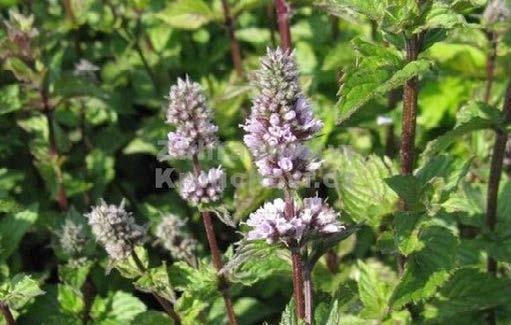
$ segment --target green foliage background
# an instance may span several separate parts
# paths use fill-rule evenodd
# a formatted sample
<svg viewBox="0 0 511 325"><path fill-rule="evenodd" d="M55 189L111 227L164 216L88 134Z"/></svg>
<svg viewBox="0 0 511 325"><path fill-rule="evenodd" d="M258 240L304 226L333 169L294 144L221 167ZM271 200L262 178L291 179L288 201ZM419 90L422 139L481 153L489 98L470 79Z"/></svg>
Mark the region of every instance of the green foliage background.
<svg viewBox="0 0 511 325"><path fill-rule="evenodd" d="M227 189L223 203L236 221L242 221L265 201L281 194L260 186L239 126L249 111L253 90L247 80L268 47L278 46L279 37L270 0L230 0L247 79L239 79L233 70L221 4L219 0L104 0L34 1L0 0L3 19L8 22L10 9L34 16L33 64L10 54L6 29L0 31L2 67L0 85L0 237L0 301L8 302L21 324L73 324L82 322L83 311L88 310L92 324L165 324L169 322L145 288L173 288L161 294L177 299L176 309L186 323L224 324L223 301L217 292L215 274L210 264L206 241L198 213L179 198L174 188L155 188L156 168L191 169L186 161L160 161L169 127L164 122L165 95L178 77L190 76L205 88L223 144L219 154L202 161L207 166L223 165L228 175L239 174L249 182ZM511 181L503 172L496 232L487 231L484 220L489 164L495 129L509 130L501 115L504 87L511 71L511 32L503 33L497 50L496 75L490 102L482 103L486 74L486 61L490 48L481 19L486 0L430 0L419 11L411 0L354 0L290 1L293 11L291 32L304 90L311 97L316 115L325 123L321 136L311 141L312 150L325 161L321 174L333 175L336 186L308 188L302 194L326 196L348 224L359 224L362 229L333 248L339 264L337 271L323 257L313 271L317 324L386 324L433 323L482 324L487 308L496 308L500 324L511 324L510 272L511 253ZM198 269L175 260L149 239L143 254L151 275L139 276L127 264L106 274L109 267L104 251L91 244L86 260L77 264L59 251L58 232L68 217L84 224L82 215L101 198L116 204L125 197L139 224L147 224L151 234L162 213L174 213L188 220L191 232L202 244ZM255 247L264 257L246 262L231 275L235 308L240 324L276 323L295 324L291 295L291 276L287 257ZM417 170L411 176L400 176L398 150L401 120L400 86L412 76L420 76ZM424 31L426 36L424 50L417 61L405 62L403 40L405 36ZM226 261L233 257L234 243L241 239L237 230L216 222L216 229ZM499 278L486 274L487 253L499 260ZM64 187L71 209L63 212L58 203L60 189ZM404 272L400 277L395 260L400 253L408 258ZM94 64L98 70L78 73L81 59ZM54 130L58 156L50 155L50 125ZM85 282L94 288L90 306L86 306ZM50 119L44 111L43 94L53 108ZM376 123L382 114L392 119L392 126ZM411 211L399 211L399 198L406 201Z"/></svg>

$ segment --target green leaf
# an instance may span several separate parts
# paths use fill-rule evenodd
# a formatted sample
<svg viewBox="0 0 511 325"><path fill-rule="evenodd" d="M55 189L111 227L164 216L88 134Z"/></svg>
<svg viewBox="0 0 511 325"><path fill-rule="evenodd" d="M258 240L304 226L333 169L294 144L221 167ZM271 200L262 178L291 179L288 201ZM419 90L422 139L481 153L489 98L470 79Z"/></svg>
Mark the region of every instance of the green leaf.
<svg viewBox="0 0 511 325"><path fill-rule="evenodd" d="M97 296L92 305L90 314L96 324L117 324L128 323L134 319L138 315L146 311L147 309L145 305L137 298L128 293L120 291L113 293L111 293L105 298Z"/></svg>
<svg viewBox="0 0 511 325"><path fill-rule="evenodd" d="M215 18L215 15L208 5L203 0L177 0L177 1L169 3L166 8L159 12L155 16L174 28L187 29L196 29L207 24Z"/></svg>
<svg viewBox="0 0 511 325"><path fill-rule="evenodd" d="M358 223L366 223L375 228L379 225L381 218L395 211L397 207L398 196L392 190L384 181L387 178L398 173L388 158L381 158L375 155L365 157L344 146L341 150L329 150L325 152L325 166L329 172L333 173L333 181L339 196L338 207L346 211L353 220Z"/></svg>
<svg viewBox="0 0 511 325"><path fill-rule="evenodd" d="M508 279L500 279L476 269L458 269L446 284L441 289L438 296L427 307L423 314L426 319L441 323L445 319L458 315L471 312L481 312L490 308L511 303L511 296L508 294L511 283Z"/></svg>
<svg viewBox="0 0 511 325"><path fill-rule="evenodd" d="M87 170L93 184L93 187L90 194L93 201L98 199L102 197L105 190L109 183L114 179L115 175L115 168L114 170L115 162L114 157L108 155L103 151L99 149L94 149L87 155L86 160Z"/></svg>
<svg viewBox="0 0 511 325"><path fill-rule="evenodd" d="M12 72L18 80L28 83L32 82L37 83L40 79L34 71L29 67L20 59L16 57L11 57L4 61L4 69Z"/></svg>
<svg viewBox="0 0 511 325"><path fill-rule="evenodd" d="M9 113L22 109L22 104L20 98L19 99L20 93L20 86L15 84L11 85L7 85L0 88L0 115Z"/></svg>
<svg viewBox="0 0 511 325"><path fill-rule="evenodd" d="M175 295L171 285L167 271L166 263L165 263L160 266L155 268L151 268L147 270L145 274L135 281L134 284L137 288L145 292L151 293L154 292L170 301L175 301Z"/></svg>
<svg viewBox="0 0 511 325"><path fill-rule="evenodd" d="M445 150L452 144L458 141L462 137L473 132L481 130L495 128L502 122L502 115L500 111L481 102L473 102L461 108L457 115L457 123L454 129L447 132L429 143L421 156L422 159L426 159L432 157L440 152Z"/></svg>
<svg viewBox="0 0 511 325"><path fill-rule="evenodd" d="M419 235L420 227L418 226L420 222L424 219L424 215L422 213L410 212L400 212L394 217L395 237L399 250L405 256L410 254L415 251L419 250L423 247L423 243L419 239Z"/></svg>
<svg viewBox="0 0 511 325"><path fill-rule="evenodd" d="M282 274L289 275L290 271L290 257L287 251L282 249L277 245L270 245L263 241L253 241L243 240L235 245L237 245L235 253L223 267L223 272L227 273L232 281L241 283L247 286L253 285L255 283L276 274ZM270 267L265 266L270 264Z"/></svg>
<svg viewBox="0 0 511 325"><path fill-rule="evenodd" d="M387 311L390 297L391 297L393 286L396 281L396 275L392 273L389 269L377 262L369 264L359 261L357 264L357 268L360 272L358 280L358 287L360 298L365 308L362 310L360 315L365 318L374 319L383 319Z"/></svg>
<svg viewBox="0 0 511 325"><path fill-rule="evenodd" d="M293 299L291 299L289 303L286 306L286 308L282 314L280 320L279 325L298 325L302 324L298 319L296 316L295 307L296 309L295 304Z"/></svg>
<svg viewBox="0 0 511 325"><path fill-rule="evenodd" d="M28 208L28 209L14 214L8 215L0 220L0 258L7 259L17 248L21 240L25 234L36 221L38 214L38 208L35 204Z"/></svg>
<svg viewBox="0 0 511 325"><path fill-rule="evenodd" d="M422 59L408 63L400 62L397 57L393 56L391 51L383 48L380 48L367 56L363 56L360 60L360 63L356 66L347 70L341 87L339 93L340 97L338 105L340 112L338 123L344 122L360 108L371 100L383 95L400 86L413 77L421 75L430 69L432 63ZM360 47L360 43L355 45Z"/></svg>
<svg viewBox="0 0 511 325"><path fill-rule="evenodd" d="M11 308L16 310L24 306L28 301L37 296L45 293L41 290L37 281L32 279L31 277L24 274L17 274L12 278L8 280L0 285L0 301L4 302Z"/></svg>
<svg viewBox="0 0 511 325"><path fill-rule="evenodd" d="M114 267L120 272L123 277L130 279L134 279L139 277L143 275L143 271L139 268L138 264L132 256L131 256L123 260L114 262L110 267ZM137 246L139 247L135 247L135 252L140 260L144 268L147 269L149 264L147 251L141 246Z"/></svg>
<svg viewBox="0 0 511 325"><path fill-rule="evenodd" d="M58 299L60 307L63 310L68 313L73 314L80 316L80 315L83 310L84 306L83 297L81 291L77 288L68 285L62 284L58 284Z"/></svg>
<svg viewBox="0 0 511 325"><path fill-rule="evenodd" d="M172 265L169 270L170 281L177 290L182 291L182 294L175 305L176 310L180 315L184 324L194 324L201 313L213 303L220 294L217 288L217 277L216 272L211 265L201 262L198 269L195 269L183 262L177 262Z"/></svg>
<svg viewBox="0 0 511 325"><path fill-rule="evenodd" d="M438 226L431 226L423 229L419 236L419 240L424 243L424 247L419 251L414 253L408 257L404 274L401 280L394 291L391 300L391 306L394 308L400 308L410 302L418 302L434 295L439 287L448 280L451 268L455 265L455 260L458 244L458 240L448 229Z"/></svg>
<svg viewBox="0 0 511 325"><path fill-rule="evenodd" d="M378 21L382 19L385 11L385 5L384 1L376 0L323 0L318 2L317 4L332 14L343 17L352 15L355 13L364 15L370 18L371 20Z"/></svg>
<svg viewBox="0 0 511 325"><path fill-rule="evenodd" d="M409 210L418 210L420 206L421 200L422 188L420 183L417 178L412 175L396 175L385 180L392 190L402 198L405 202Z"/></svg>
<svg viewBox="0 0 511 325"><path fill-rule="evenodd" d="M165 313L152 310L149 310L144 312L137 315L133 321L132 324L143 325L157 325L155 324L162 325L172 325L173 323L172 321Z"/></svg>
<svg viewBox="0 0 511 325"><path fill-rule="evenodd" d="M59 265L59 277L62 282L76 289L80 289L86 280L89 273L93 265L93 262L87 261L82 264L72 264L70 263L62 265Z"/></svg>
<svg viewBox="0 0 511 325"><path fill-rule="evenodd" d="M429 1L426 5L426 9L423 9L424 11L422 15L420 25L414 29L413 33L418 33L425 30L436 29L440 28L445 29L450 29L455 28L462 27L466 26L466 22L463 15L456 13L450 6L450 5L441 1Z"/></svg>

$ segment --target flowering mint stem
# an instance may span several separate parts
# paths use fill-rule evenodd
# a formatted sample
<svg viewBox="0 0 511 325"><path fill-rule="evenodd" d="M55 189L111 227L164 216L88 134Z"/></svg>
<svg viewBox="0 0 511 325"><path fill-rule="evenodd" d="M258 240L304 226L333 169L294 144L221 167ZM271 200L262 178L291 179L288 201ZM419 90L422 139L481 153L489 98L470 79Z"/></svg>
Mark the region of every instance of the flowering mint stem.
<svg viewBox="0 0 511 325"><path fill-rule="evenodd" d="M285 0L274 0L274 2L277 14L279 31L281 40L281 48L286 51L291 51L291 44L290 21L290 8L288 4L287 4Z"/></svg>
<svg viewBox="0 0 511 325"><path fill-rule="evenodd" d="M52 160L58 160L59 156L55 133L53 109L50 103L46 89L41 88L40 93L43 105L43 111L46 117L48 126L49 138L49 154ZM57 182L58 186L57 199L58 204L61 210L66 211L68 208L68 201L67 196L64 185L63 186L62 174L59 163L58 161L56 163L58 167L57 170Z"/></svg>
<svg viewBox="0 0 511 325"><path fill-rule="evenodd" d="M490 232L494 232L497 221L498 197L499 188L507 139L507 133L502 129L497 129L495 144L493 149L487 195L487 200L486 223ZM504 120L505 123L511 123L511 80L507 87L503 108ZM488 256L487 263L487 270L491 275L496 276L497 274L497 261L492 256ZM490 309L488 313L488 324L496 324L494 309Z"/></svg>
<svg viewBox="0 0 511 325"><path fill-rule="evenodd" d="M416 125L419 83L417 77L414 77L405 82L403 90L403 108L402 125L401 148L400 152L401 164L401 175L411 175L413 171L415 151L415 141ZM422 34L417 35L413 35L406 40L406 58L407 62L415 61L419 55L422 43ZM399 254L398 259L398 267L401 275L404 269L405 257ZM401 207L404 211L408 210L404 201L401 202Z"/></svg>
<svg viewBox="0 0 511 325"><path fill-rule="evenodd" d="M5 320L8 325L15 325L16 323L16 322L8 306L4 302L0 302L0 309L2 313L4 316Z"/></svg>
<svg viewBox="0 0 511 325"><path fill-rule="evenodd" d="M179 316L175 311L173 308L171 303L166 299L160 296L156 293L152 292L153 297L156 299L165 311L174 322L176 325L180 325L181 324L181 320ZM132 252L132 257L138 269L144 274L147 270L138 256L135 251L134 249Z"/></svg>
<svg viewBox="0 0 511 325"><path fill-rule="evenodd" d="M490 44L490 47L487 59L486 70L486 75L487 73L485 92L484 96L484 100L487 104L490 101L492 87L493 85L495 68L495 64L497 52L497 35L492 31L487 32L487 37Z"/></svg>
<svg viewBox="0 0 511 325"><path fill-rule="evenodd" d="M202 211L201 213L204 226L210 249L212 256L214 266L218 272L222 269L223 265L220 252L217 241L215 233L211 216L208 211ZM229 289L229 284L227 280L224 276L219 274L218 276L219 282L219 289L223 297L230 325L236 325L237 322L231 298L228 293ZM197 154L193 155L193 168L197 178L200 174L201 169Z"/></svg>
<svg viewBox="0 0 511 325"><path fill-rule="evenodd" d="M231 13L227 0L222 0L222 4L225 23L228 33L230 39L231 55L234 67L239 78L243 76L243 71L241 53L239 43L235 35L234 19Z"/></svg>
<svg viewBox="0 0 511 325"><path fill-rule="evenodd" d="M293 290L296 309L296 314L299 319L305 319L305 304L304 291L303 268L303 264L300 250L297 244L293 247L291 247L292 261ZM284 192L285 190L285 217L289 220L293 218L295 213L294 208L293 198L291 190L287 183Z"/></svg>
<svg viewBox="0 0 511 325"><path fill-rule="evenodd" d="M304 296L305 320L307 324L312 324L312 319L313 317L312 313L313 309L313 286L311 274L312 270L310 267L306 266L303 271L304 289Z"/></svg>

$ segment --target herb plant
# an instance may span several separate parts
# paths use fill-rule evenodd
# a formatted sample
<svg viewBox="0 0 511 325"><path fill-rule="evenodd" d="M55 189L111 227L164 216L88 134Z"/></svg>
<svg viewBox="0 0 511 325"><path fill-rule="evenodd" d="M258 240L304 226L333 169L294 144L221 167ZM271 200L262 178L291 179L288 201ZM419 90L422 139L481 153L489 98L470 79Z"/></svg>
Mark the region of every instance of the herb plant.
<svg viewBox="0 0 511 325"><path fill-rule="evenodd" d="M57 0L45 1L0 0L2 20L0 31L0 124L4 133L0 147L0 324L511 324L511 31L511 2L507 0Z"/></svg>

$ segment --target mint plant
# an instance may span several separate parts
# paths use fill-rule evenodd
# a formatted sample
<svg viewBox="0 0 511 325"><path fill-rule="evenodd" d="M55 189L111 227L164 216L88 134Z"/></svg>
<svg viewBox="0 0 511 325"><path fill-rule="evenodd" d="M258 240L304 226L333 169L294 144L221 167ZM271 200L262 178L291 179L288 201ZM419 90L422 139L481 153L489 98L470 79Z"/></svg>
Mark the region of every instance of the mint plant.
<svg viewBox="0 0 511 325"><path fill-rule="evenodd" d="M0 0L0 126L4 135L0 144L0 323L11 324L433 324L510 324L511 203L511 79L510 0L239 0L139 0L36 1Z"/></svg>

